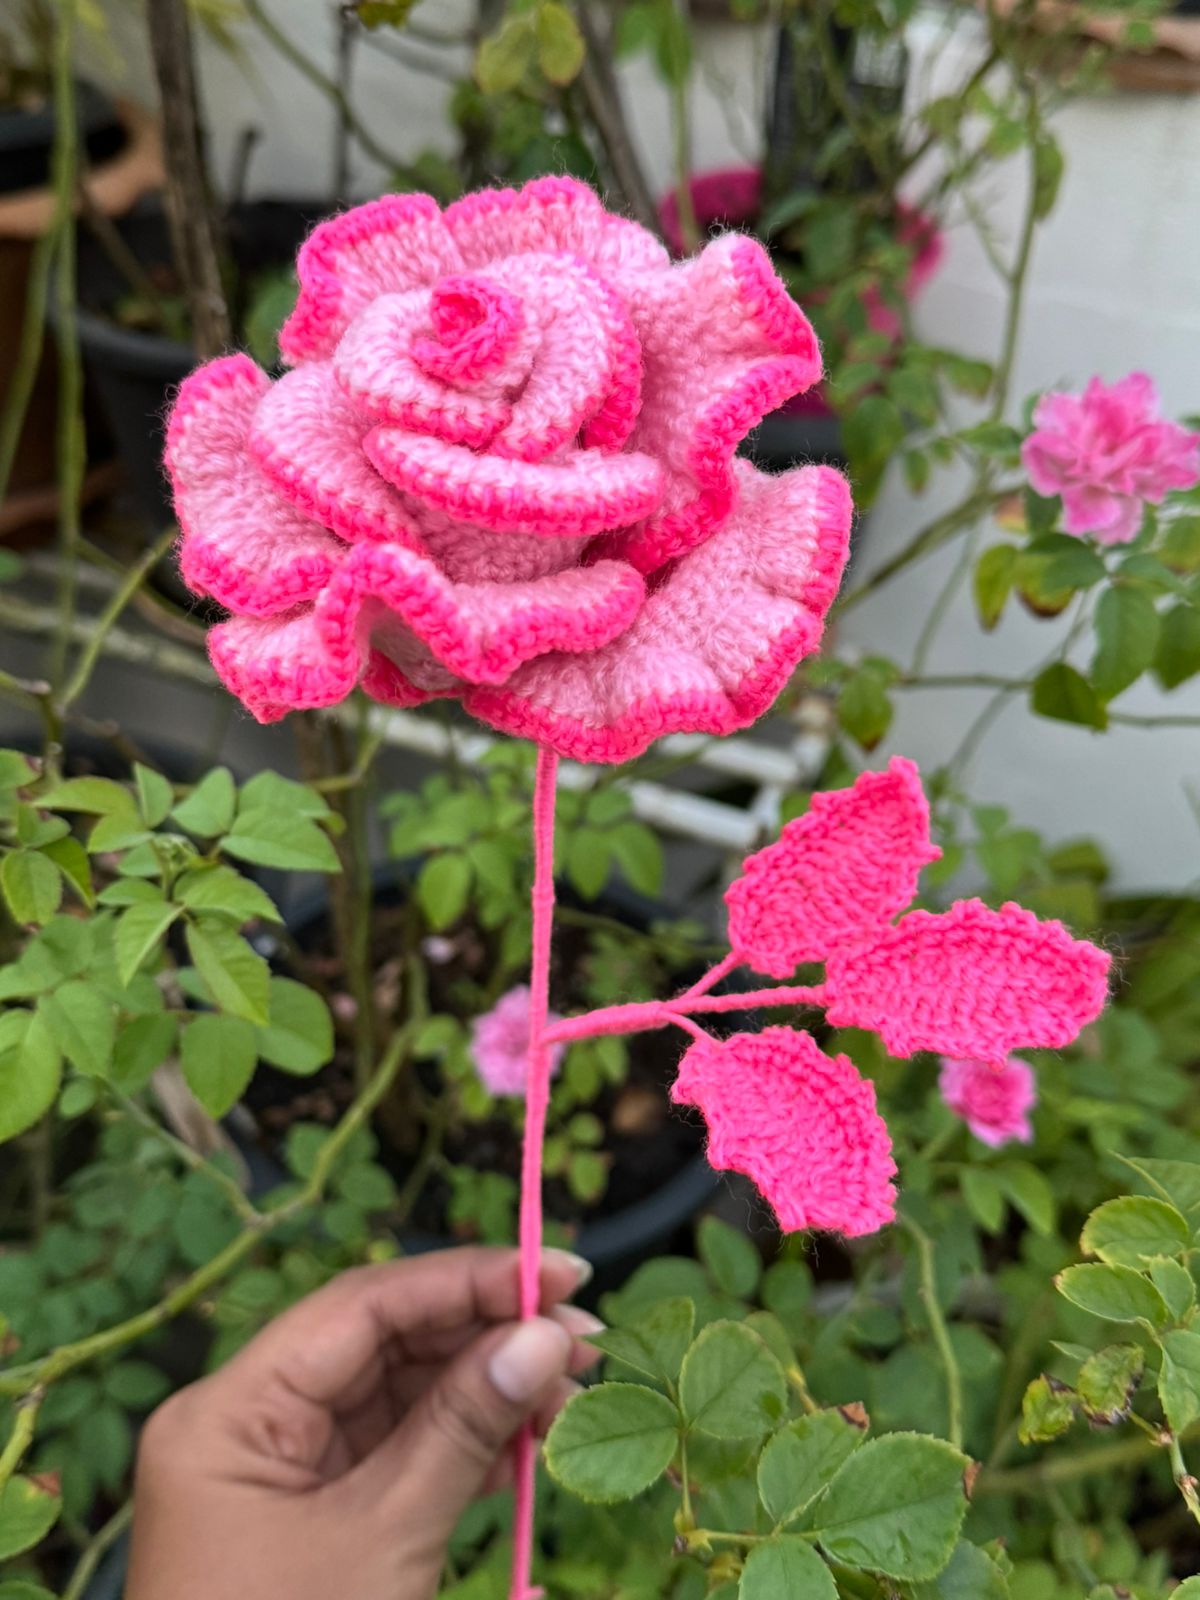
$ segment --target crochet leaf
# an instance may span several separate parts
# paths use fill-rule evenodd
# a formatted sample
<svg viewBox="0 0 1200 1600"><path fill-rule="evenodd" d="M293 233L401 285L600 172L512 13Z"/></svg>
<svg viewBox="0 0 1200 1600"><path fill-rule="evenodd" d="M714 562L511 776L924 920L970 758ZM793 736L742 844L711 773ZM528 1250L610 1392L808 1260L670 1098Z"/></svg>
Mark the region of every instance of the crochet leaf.
<svg viewBox="0 0 1200 1600"><path fill-rule="evenodd" d="M697 1106L705 1116L709 1132L708 1159L716 1169L741 1171L753 1180L770 1203L783 1230L823 1229L854 1237L873 1232L894 1218L894 1164L888 1132L876 1109L874 1085L861 1077L847 1056L827 1057L808 1034L775 1026L755 1035L741 1034L722 1042L699 1041L685 1053L671 1094L674 1103Z"/></svg>
<svg viewBox="0 0 1200 1600"><path fill-rule="evenodd" d="M835 1026L853 1026L878 1031L891 1054L905 1058L922 1049L1002 1066L1015 1048L1065 1046L1100 1012L1107 998L1108 954L1090 943L1073 939L1059 921L1042 921L1012 902L995 911L977 900L965 900L940 915L916 910L859 944L832 953L826 968L827 1020Z"/></svg>
<svg viewBox="0 0 1200 1600"><path fill-rule="evenodd" d="M865 772L849 788L814 794L809 812L786 825L777 841L744 861L744 873L725 893L731 948L754 970L780 979L790 976L801 963L822 960L840 946L857 941L911 904L921 867L941 856L929 838L929 812L915 763L896 756L883 773Z"/></svg>

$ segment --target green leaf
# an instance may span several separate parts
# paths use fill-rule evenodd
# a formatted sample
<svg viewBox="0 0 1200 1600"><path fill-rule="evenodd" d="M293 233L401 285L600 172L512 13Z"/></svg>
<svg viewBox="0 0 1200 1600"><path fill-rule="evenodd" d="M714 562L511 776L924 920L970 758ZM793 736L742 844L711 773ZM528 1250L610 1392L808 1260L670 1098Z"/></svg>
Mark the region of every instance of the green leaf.
<svg viewBox="0 0 1200 1600"><path fill-rule="evenodd" d="M1022 1444L1049 1442L1067 1431L1073 1423L1075 1412L1074 1394L1070 1387L1043 1374L1028 1384L1023 1397L1019 1439Z"/></svg>
<svg viewBox="0 0 1200 1600"><path fill-rule="evenodd" d="M739 1299L749 1299L754 1296L762 1271L762 1263L758 1251L746 1235L712 1215L702 1218L697 1231L697 1244L699 1257L717 1288Z"/></svg>
<svg viewBox="0 0 1200 1600"><path fill-rule="evenodd" d="M124 1407L137 1411L148 1411L161 1402L170 1390L170 1382L158 1368L145 1361L127 1359L117 1362L103 1377L103 1388L109 1398Z"/></svg>
<svg viewBox="0 0 1200 1600"><path fill-rule="evenodd" d="M38 1544L55 1524L61 1511L61 1497L39 1482L17 1474L0 1491L0 1561L5 1561Z"/></svg>
<svg viewBox="0 0 1200 1600"><path fill-rule="evenodd" d="M1022 440L1017 429L1006 423L995 421L985 421L958 432L958 437L961 441L987 454L1009 459L1015 458L1019 453Z"/></svg>
<svg viewBox="0 0 1200 1600"><path fill-rule="evenodd" d="M538 64L543 75L549 82L562 86L569 84L577 77L585 58L585 44L576 22L568 7L559 0L542 0L536 21Z"/></svg>
<svg viewBox="0 0 1200 1600"><path fill-rule="evenodd" d="M139 763L135 763L133 769L140 813L148 828L156 828L167 816L173 803L174 795L172 785L163 775Z"/></svg>
<svg viewBox="0 0 1200 1600"><path fill-rule="evenodd" d="M656 1381L673 1385L678 1379L682 1362L693 1336L695 1312L693 1302L683 1296L655 1302L635 1323L610 1328L591 1337L589 1341L610 1357Z"/></svg>
<svg viewBox="0 0 1200 1600"><path fill-rule="evenodd" d="M609 849L630 886L640 893L652 897L657 896L662 890L664 864L661 844L654 830L641 823L628 820L609 830L607 837Z"/></svg>
<svg viewBox="0 0 1200 1600"><path fill-rule="evenodd" d="M472 881L472 869L463 854L443 853L430 858L423 863L415 885L416 898L428 925L435 930L445 929L456 923L466 910Z"/></svg>
<svg viewBox="0 0 1200 1600"><path fill-rule="evenodd" d="M62 1056L51 1034L41 1017L22 1009L10 1009L0 1013L0 1142L10 1139L34 1125L52 1105L58 1093L62 1075Z"/></svg>
<svg viewBox="0 0 1200 1600"><path fill-rule="evenodd" d="M73 837L64 837L41 846L41 854L54 863L67 881L72 885L85 905L90 909L96 904L90 863L87 853L81 843Z"/></svg>
<svg viewBox="0 0 1200 1600"><path fill-rule="evenodd" d="M91 1076L107 1076L110 1069L116 1031L116 1017L112 1003L98 988L85 980L73 980L57 987L53 993L42 998L39 1011L61 1051L78 1071Z"/></svg>
<svg viewBox="0 0 1200 1600"><path fill-rule="evenodd" d="M8 749L0 749L0 790L9 790L22 788L33 782L36 773L28 757L19 751Z"/></svg>
<svg viewBox="0 0 1200 1600"><path fill-rule="evenodd" d="M94 777L67 780L39 799L38 804L45 809L81 812L86 814L103 815L136 811L135 802L129 791L112 780Z"/></svg>
<svg viewBox="0 0 1200 1600"><path fill-rule="evenodd" d="M38 1584L19 1579L0 1581L0 1600L56 1600L56 1596Z"/></svg>
<svg viewBox="0 0 1200 1600"><path fill-rule="evenodd" d="M585 1500L604 1503L630 1499L656 1481L668 1466L676 1448L679 1420L676 1408L659 1392L628 1383L604 1383L573 1397L559 1415L545 1440L545 1460L552 1477L562 1486Z"/></svg>
<svg viewBox="0 0 1200 1600"><path fill-rule="evenodd" d="M236 803L236 789L232 775L226 767L217 767L207 773L185 798L175 805L172 812L173 819L183 829L201 839L214 838L228 831L233 826Z"/></svg>
<svg viewBox="0 0 1200 1600"><path fill-rule="evenodd" d="M838 1590L830 1572L815 1550L798 1539L782 1538L752 1547L744 1565L738 1588L739 1600L782 1600L786 1596L795 1596L799 1600L837 1600Z"/></svg>
<svg viewBox="0 0 1200 1600"><path fill-rule="evenodd" d="M973 592L981 624L985 630L991 631L998 623L1011 593L1016 573L1017 553L1012 545L1001 543L992 546L981 554L976 564L973 577Z"/></svg>
<svg viewBox="0 0 1200 1600"><path fill-rule="evenodd" d="M170 926L180 914L180 907L170 904L150 902L130 906L119 918L115 926L114 945L119 981L127 987L152 951L156 951Z"/></svg>
<svg viewBox="0 0 1200 1600"><path fill-rule="evenodd" d="M262 1059L287 1072L302 1076L311 1075L332 1059L334 1047L333 1021L327 1004L319 994L294 980L276 977L270 980L269 1023L259 1034L257 1048Z"/></svg>
<svg viewBox="0 0 1200 1600"><path fill-rule="evenodd" d="M778 1526L787 1522L804 1510L834 1477L851 1454L864 1441L864 1429L838 1410L830 1409L806 1415L776 1433L765 1445L758 1464L757 1479L760 1498L769 1515Z"/></svg>
<svg viewBox="0 0 1200 1600"><path fill-rule="evenodd" d="M757 1438L778 1425L785 1413L787 1382L783 1369L760 1338L743 1325L729 1321L717 1321L703 1330L689 1350L682 1365L679 1390L683 1413L690 1427L724 1438Z"/></svg>
<svg viewBox="0 0 1200 1600"><path fill-rule="evenodd" d="M1009 1600L1009 1586L999 1566L981 1549L965 1540L960 1540L948 1565L935 1579L913 1585L908 1590L909 1600Z"/></svg>
<svg viewBox="0 0 1200 1600"><path fill-rule="evenodd" d="M29 849L16 849L6 854L0 862L0 888L15 921L22 925L43 925L56 913L61 902L63 885L59 868L41 852Z"/></svg>
<svg viewBox="0 0 1200 1600"><path fill-rule="evenodd" d="M902 413L892 400L880 394L867 394L860 399L843 419L843 437L845 450L852 461L878 470L903 442L906 430Z"/></svg>
<svg viewBox="0 0 1200 1600"><path fill-rule="evenodd" d="M574 829L568 838L565 868L572 884L586 900L594 900L603 890L608 880L610 865L610 837L608 832L586 827Z"/></svg>
<svg viewBox="0 0 1200 1600"><path fill-rule="evenodd" d="M119 1407L107 1401L88 1411L74 1428L73 1446L87 1462L102 1485L113 1493L121 1487L132 1456L132 1434L129 1420Z"/></svg>
<svg viewBox="0 0 1200 1600"><path fill-rule="evenodd" d="M1047 131L1039 130L1034 146L1034 183L1033 206L1035 216L1039 219L1046 217L1053 208L1058 194L1065 166L1062 151L1056 139Z"/></svg>
<svg viewBox="0 0 1200 1600"><path fill-rule="evenodd" d="M315 821L299 812L263 808L240 811L232 829L221 841L221 849L227 854L255 865L289 870L334 873L340 869L337 855L328 837Z"/></svg>
<svg viewBox="0 0 1200 1600"><path fill-rule="evenodd" d="M889 730L893 714L893 707L885 686L879 674L866 668L857 671L846 680L838 696L836 707L839 724L866 750L874 749Z"/></svg>
<svg viewBox="0 0 1200 1600"><path fill-rule="evenodd" d="M1077 670L1064 662L1057 662L1046 668L1038 675L1032 686L1030 703L1034 712L1041 716L1102 730L1108 726L1107 714L1095 690Z"/></svg>
<svg viewBox="0 0 1200 1600"><path fill-rule="evenodd" d="M1188 515L1176 519L1166 529L1157 552L1160 559L1170 570L1185 575L1200 571L1200 515Z"/></svg>
<svg viewBox="0 0 1200 1600"><path fill-rule="evenodd" d="M242 788L238 803L239 814L256 814L260 812L278 812L313 820L323 820L331 815L330 805L321 793L310 785L290 779L270 770L257 772Z"/></svg>
<svg viewBox="0 0 1200 1600"><path fill-rule="evenodd" d="M1173 689L1200 672L1200 610L1191 605L1181 603L1165 613L1161 620L1161 630L1154 660L1154 672L1164 689Z"/></svg>
<svg viewBox="0 0 1200 1600"><path fill-rule="evenodd" d="M812 1515L819 1541L830 1559L902 1579L930 1579L945 1567L953 1551L968 1505L963 1479L969 1465L966 1457L944 1441L908 1433L898 1433L863 1444L843 1465Z"/></svg>
<svg viewBox="0 0 1200 1600"><path fill-rule="evenodd" d="M1131 1411L1133 1399L1141 1380L1145 1363L1144 1353L1138 1345L1116 1344L1105 1347L1088 1358L1081 1367L1075 1386L1083 1410L1089 1422L1096 1426L1113 1426L1125 1420Z"/></svg>
<svg viewBox="0 0 1200 1600"><path fill-rule="evenodd" d="M281 923L282 918L272 899L260 886L227 865L211 868L197 868L183 875L175 886L175 896L179 903L195 912L213 912L230 916L240 926L257 918Z"/></svg>
<svg viewBox="0 0 1200 1600"><path fill-rule="evenodd" d="M1171 1600L1200 1600L1200 1576L1186 1578L1176 1589L1172 1591Z"/></svg>
<svg viewBox="0 0 1200 1600"><path fill-rule="evenodd" d="M1176 1209L1196 1221L1195 1213L1200 1213L1200 1164L1182 1161L1140 1157L1136 1159L1121 1155L1117 1158L1148 1181L1159 1195Z"/></svg>
<svg viewBox="0 0 1200 1600"><path fill-rule="evenodd" d="M1095 617L1097 648L1090 670L1091 681L1103 700L1110 700L1127 688L1149 668L1155 656L1160 630L1159 618L1152 598L1144 589L1126 584L1114 584L1101 594L1097 603Z"/></svg>
<svg viewBox="0 0 1200 1600"><path fill-rule="evenodd" d="M1182 1321L1188 1318L1196 1303L1196 1285L1187 1267L1174 1258L1162 1257L1152 1257L1145 1264L1145 1269L1167 1304L1173 1320Z"/></svg>
<svg viewBox="0 0 1200 1600"><path fill-rule="evenodd" d="M186 933L188 949L194 964L219 1009L250 1022L265 1026L269 1023L269 969L266 961L253 950L244 938L224 923L209 917L201 924L189 924Z"/></svg>
<svg viewBox="0 0 1200 1600"><path fill-rule="evenodd" d="M135 1018L120 1031L115 1043L112 1060L112 1080L124 1093L135 1093L145 1085L154 1071L171 1053L175 1046L178 1026L177 1018L170 1013L162 1012Z"/></svg>
<svg viewBox="0 0 1200 1600"><path fill-rule="evenodd" d="M88 835L87 848L90 854L106 853L129 850L150 840L154 836L147 830L136 810L115 812L99 817ZM158 867L156 861L154 871L157 875Z"/></svg>
<svg viewBox="0 0 1200 1600"><path fill-rule="evenodd" d="M537 45L537 39L534 18L528 14L508 17L497 31L482 41L477 52L474 67L475 80L485 94L498 95L510 92L518 87L533 66Z"/></svg>
<svg viewBox="0 0 1200 1600"><path fill-rule="evenodd" d="M960 1181L963 1197L972 1215L984 1230L992 1235L998 1233L1003 1223L1006 1209L1004 1187L994 1173L986 1167L964 1165L960 1172Z"/></svg>
<svg viewBox="0 0 1200 1600"><path fill-rule="evenodd" d="M1200 1334L1184 1330L1174 1330L1161 1335L1162 1360L1158 1384L1160 1400L1169 1425L1179 1434L1200 1418Z"/></svg>
<svg viewBox="0 0 1200 1600"><path fill-rule="evenodd" d="M370 30L384 25L399 28L404 26L417 0L357 0L353 8L358 20Z"/></svg>
<svg viewBox="0 0 1200 1600"><path fill-rule="evenodd" d="M1125 1322L1144 1321L1159 1327L1169 1320L1169 1311L1160 1293L1148 1279L1132 1269L1122 1266L1084 1264L1069 1267L1057 1276L1054 1283L1064 1297L1085 1311L1110 1321Z"/></svg>
<svg viewBox="0 0 1200 1600"><path fill-rule="evenodd" d="M997 1178L1010 1201L1036 1232L1045 1235L1053 1234L1057 1209L1054 1191L1044 1173L1030 1162L1008 1161L994 1169Z"/></svg>
<svg viewBox="0 0 1200 1600"><path fill-rule="evenodd" d="M1081 1247L1086 1254L1094 1255L1111 1264L1134 1268L1143 1268L1146 1258L1154 1256L1173 1256L1187 1249L1192 1233L1185 1219L1175 1207L1161 1200L1140 1196L1123 1196L1104 1203L1090 1214L1085 1223L1081 1237Z"/></svg>
<svg viewBox="0 0 1200 1600"><path fill-rule="evenodd" d="M254 1028L240 1017L213 1013L200 1013L184 1025L181 1041L181 1059L186 1080L201 1105L214 1117L224 1116L239 1100L252 1078L257 1058L257 1041Z"/></svg>

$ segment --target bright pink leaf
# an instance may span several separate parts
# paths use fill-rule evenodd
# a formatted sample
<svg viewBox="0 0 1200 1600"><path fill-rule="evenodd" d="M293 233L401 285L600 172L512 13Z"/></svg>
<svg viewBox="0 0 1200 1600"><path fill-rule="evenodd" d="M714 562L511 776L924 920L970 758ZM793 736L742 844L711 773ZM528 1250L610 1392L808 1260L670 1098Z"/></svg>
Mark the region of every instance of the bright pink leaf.
<svg viewBox="0 0 1200 1600"><path fill-rule="evenodd" d="M731 948L756 971L778 978L788 978L800 963L823 960L834 949L861 938L911 904L921 868L941 855L929 838L929 811L915 763L895 756L884 773L865 772L848 788L814 794L809 812L786 825L778 841L745 860L744 873L726 892Z"/></svg>
<svg viewBox="0 0 1200 1600"><path fill-rule="evenodd" d="M753 1180L770 1203L784 1231L823 1229L852 1237L872 1233L894 1218L894 1164L888 1132L876 1109L874 1085L860 1076L847 1056L827 1057L808 1034L775 1026L757 1034L737 1035L725 1042L699 1042L685 1053L671 1094L675 1103L698 1106L709 1128L708 1159L716 1169L741 1171Z"/></svg>
<svg viewBox="0 0 1200 1600"><path fill-rule="evenodd" d="M945 914L914 911L868 940L831 954L826 968L827 1020L835 1026L853 1026L878 1031L892 1055L905 1057L923 1049L1002 1066L1015 1048L1065 1046L1100 1012L1106 1000L1110 956L1092 944L1074 939L1058 921L1043 921L1011 902L997 912L976 899L958 902Z"/></svg>

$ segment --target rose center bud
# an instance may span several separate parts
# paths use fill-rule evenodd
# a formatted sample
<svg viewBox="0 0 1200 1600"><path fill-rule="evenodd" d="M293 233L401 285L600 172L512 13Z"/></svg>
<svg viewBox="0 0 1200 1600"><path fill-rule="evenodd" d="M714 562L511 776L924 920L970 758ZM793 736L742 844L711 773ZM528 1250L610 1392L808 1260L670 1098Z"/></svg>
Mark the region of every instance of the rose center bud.
<svg viewBox="0 0 1200 1600"><path fill-rule="evenodd" d="M435 285L431 293L429 313L433 335L414 334L411 351L414 362L431 377L446 383L470 383L499 372L515 349L526 324L521 300L492 280L476 276L446 276Z"/></svg>

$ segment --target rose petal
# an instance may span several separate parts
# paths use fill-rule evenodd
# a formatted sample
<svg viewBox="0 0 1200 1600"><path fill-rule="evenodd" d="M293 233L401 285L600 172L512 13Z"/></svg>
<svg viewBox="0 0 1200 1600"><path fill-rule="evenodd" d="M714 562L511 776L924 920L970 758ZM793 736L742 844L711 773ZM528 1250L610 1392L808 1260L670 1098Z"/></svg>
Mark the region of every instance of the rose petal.
<svg viewBox="0 0 1200 1600"><path fill-rule="evenodd" d="M378 296L430 285L443 275L461 270L462 260L435 201L424 194L384 196L320 223L301 247L297 262L300 291L295 308L279 334L280 351L291 364L331 355L354 316Z"/></svg>
<svg viewBox="0 0 1200 1600"><path fill-rule="evenodd" d="M365 449L372 464L394 485L423 504L502 534L508 531L556 536L582 537L636 521L658 502L662 489L662 470L650 456L632 452L611 455L598 450L577 450L554 461L524 462L488 455L477 455L468 448L394 428L378 427L366 436Z"/></svg>
<svg viewBox="0 0 1200 1600"><path fill-rule="evenodd" d="M821 961L833 950L866 934L912 903L921 867L942 854L930 841L928 807L915 763L895 756L884 773L865 772L847 789L814 793L809 811L785 826L778 841L745 860L744 873L725 892L731 948L756 971L779 978L789 977L802 962Z"/></svg>
<svg viewBox="0 0 1200 1600"><path fill-rule="evenodd" d="M1092 944L1073 939L1060 922L1041 920L1012 902L995 911L977 900L963 900L941 915L916 910L861 944L829 955L826 979L827 1019L833 1026L854 1026L879 1032L891 1054L902 1058L925 1049L1002 1066L1014 1048L1065 1046L1099 1014L1106 1001L1110 956Z"/></svg>
<svg viewBox="0 0 1200 1600"><path fill-rule="evenodd" d="M644 364L642 408L629 445L662 461L668 472L663 504L643 527L612 535L602 547L647 572L700 544L728 513L737 491L734 458L738 445L764 415L820 379L822 358L811 326L776 275L761 244L740 235L728 235L711 242L699 256L665 271L641 275L623 286L641 346Z"/></svg>
<svg viewBox="0 0 1200 1600"><path fill-rule="evenodd" d="M183 579L195 592L209 595L232 610L259 617L274 615L312 598L322 590L344 554L345 547L327 531L277 495L247 451L247 434L255 412L271 382L247 356L235 355L210 362L191 373L183 382L172 410L167 437L165 461L173 483L176 512L182 533L179 556Z"/></svg>
<svg viewBox="0 0 1200 1600"><path fill-rule="evenodd" d="M617 762L636 756L659 736L672 731L727 733L752 723L776 698L799 659L816 648L845 563L851 514L849 490L842 476L828 467L807 467L772 478L743 463L739 470L740 501L732 516L702 549L681 560L649 595L635 622L612 644L585 655L547 655L517 671L503 688L469 690L463 702L472 714L502 730L550 744L563 755L586 761Z"/></svg>
<svg viewBox="0 0 1200 1600"><path fill-rule="evenodd" d="M423 547L414 518L397 493L372 467L363 450L363 438L371 422L360 416L340 388L329 362L312 362L285 374L265 392L252 423L248 442L256 463L275 489L299 509L351 542L399 543L418 550Z"/></svg>
<svg viewBox="0 0 1200 1600"><path fill-rule="evenodd" d="M717 1169L739 1171L750 1177L769 1201L784 1232L819 1228L855 1237L874 1232L893 1219L895 1211L894 1164L887 1128L876 1110L874 1085L861 1077L847 1056L827 1057L808 1034L774 1026L758 1034L694 1044L684 1056L670 1097L677 1104L699 1106L709 1127L708 1161Z"/></svg>
<svg viewBox="0 0 1200 1600"><path fill-rule="evenodd" d="M465 196L445 209L444 222L469 269L527 252L560 252L576 255L585 263L622 274L662 266L669 260L665 247L642 226L606 211L596 193L586 185L570 177L546 176L527 183L520 189L482 190Z"/></svg>

